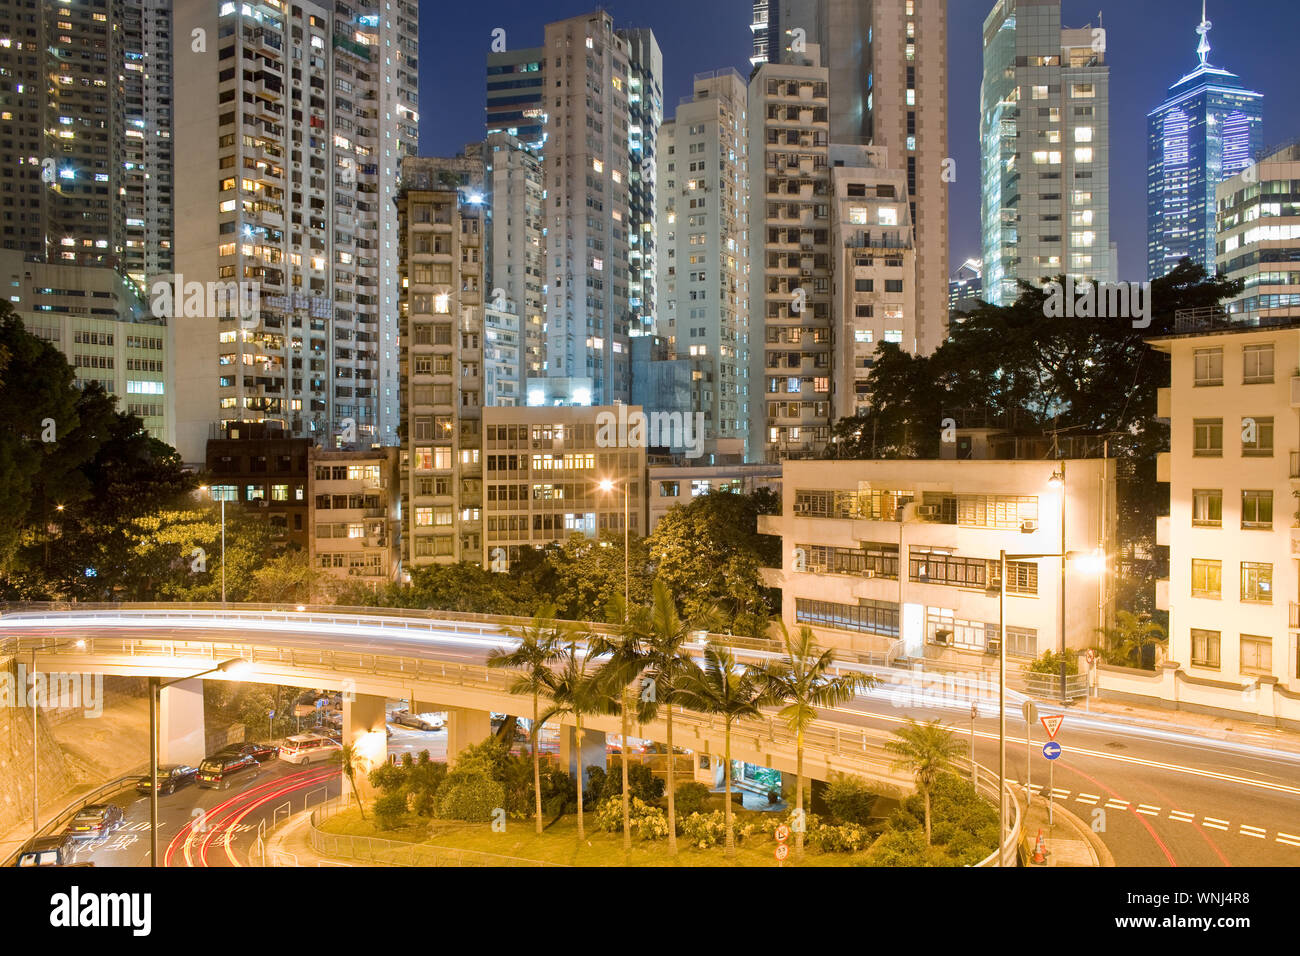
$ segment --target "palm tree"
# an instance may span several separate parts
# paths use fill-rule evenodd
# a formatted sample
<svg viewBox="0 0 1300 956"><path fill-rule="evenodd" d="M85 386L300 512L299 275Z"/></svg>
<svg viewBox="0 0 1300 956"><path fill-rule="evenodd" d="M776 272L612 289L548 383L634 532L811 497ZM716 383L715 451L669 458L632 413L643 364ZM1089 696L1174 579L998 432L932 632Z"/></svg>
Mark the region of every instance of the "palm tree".
<svg viewBox="0 0 1300 956"><path fill-rule="evenodd" d="M577 775L578 837L585 840L582 747L582 719L584 715L611 714L617 711L617 701L608 694L606 682L595 668L592 654L579 650L571 632L570 642L558 655L559 667L546 677L544 693L552 705L537 719L539 727L553 717L571 715L575 720Z"/></svg>
<svg viewBox="0 0 1300 956"><path fill-rule="evenodd" d="M564 626L556 623L554 605L546 604L537 609L531 624L520 628L517 633L520 643L514 650L495 649L489 654L487 662L489 667L514 669L522 672L509 689L512 694L531 696L533 706L530 745L532 755L535 804L536 832L542 834L542 802L540 782L539 731L540 697L547 692L550 665L558 659L565 630Z"/></svg>
<svg viewBox="0 0 1300 956"><path fill-rule="evenodd" d="M615 635L593 635L589 645L590 654L597 657L607 655L610 659L600 668L599 677L610 696L618 699L618 710L620 714L623 838L625 853L631 850L630 804L628 759L629 751L629 722L635 703L629 688L638 681L648 663L645 647L645 637L648 629L647 616L641 608L635 615L629 614L619 596L610 602L610 619L624 621Z"/></svg>
<svg viewBox="0 0 1300 956"><path fill-rule="evenodd" d="M1107 640L1102 652L1111 661L1126 665L1136 660L1136 667L1142 667L1145 648L1163 645L1167 639L1166 631L1160 624L1152 620L1151 615L1145 612L1135 613L1121 609L1117 613L1116 626L1112 628L1097 628L1097 632Z"/></svg>
<svg viewBox="0 0 1300 956"><path fill-rule="evenodd" d="M349 782L363 820L365 819L363 805L357 788L355 776L359 769L364 772L366 761L352 742L342 744L341 752L341 765L342 773Z"/></svg>
<svg viewBox="0 0 1300 956"><path fill-rule="evenodd" d="M675 774L676 760L673 739L673 706L677 684L685 674L696 666L687 647L692 631L691 624L678 615L674 598L665 584L656 579L653 586L653 597L649 615L645 652L646 660L645 674L652 682L653 694L642 693L640 703L645 722L657 719L659 707L663 706L666 728L665 741L668 762L667 781L667 805L669 849L673 856L677 854L675 803Z"/></svg>
<svg viewBox="0 0 1300 956"><path fill-rule="evenodd" d="M731 652L710 642L704 649L704 668L693 667L681 675L674 689L674 697L681 706L703 713L720 715L723 719L725 731L725 763L724 767L725 795L726 855L735 856L735 842L731 796L731 731L733 723L743 718L757 718L762 716L757 704L761 691L751 672L739 666Z"/></svg>
<svg viewBox="0 0 1300 956"><path fill-rule="evenodd" d="M875 676L857 673L830 675L835 664L834 653L817 645L812 627L804 626L793 637L783 625L781 629L785 652L782 658L751 669L762 690L762 703L782 705L775 716L796 735L796 819L800 825L795 828L796 855L804 853L804 788L803 765L805 733L818 716L818 708L840 706L879 682Z"/></svg>
<svg viewBox="0 0 1300 956"><path fill-rule="evenodd" d="M957 740L953 732L942 725L938 719L923 724L909 718L907 724L894 732L901 739L887 742L884 748L898 757L893 768L912 772L924 802L925 835L927 846L931 845L931 791L939 775L951 767L953 759L966 753L967 747L965 742Z"/></svg>

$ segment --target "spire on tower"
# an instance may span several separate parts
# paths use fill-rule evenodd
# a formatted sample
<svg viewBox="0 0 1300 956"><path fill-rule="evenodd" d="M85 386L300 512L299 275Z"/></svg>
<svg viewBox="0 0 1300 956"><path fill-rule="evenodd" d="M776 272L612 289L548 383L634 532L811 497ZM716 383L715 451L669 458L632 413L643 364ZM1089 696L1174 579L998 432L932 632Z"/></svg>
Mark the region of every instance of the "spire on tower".
<svg viewBox="0 0 1300 956"><path fill-rule="evenodd" d="M1201 67L1206 67L1208 63L1208 56L1211 51L1211 46L1208 39L1208 35L1213 23L1207 19L1206 0L1202 0L1202 19L1196 30L1201 39L1197 49Z"/></svg>

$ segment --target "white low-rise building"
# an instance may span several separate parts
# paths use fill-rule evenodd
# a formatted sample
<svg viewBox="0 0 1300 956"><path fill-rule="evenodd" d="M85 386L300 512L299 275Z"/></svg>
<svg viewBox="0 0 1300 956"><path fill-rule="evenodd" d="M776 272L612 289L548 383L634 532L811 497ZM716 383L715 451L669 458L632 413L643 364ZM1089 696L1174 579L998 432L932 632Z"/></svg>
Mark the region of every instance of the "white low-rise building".
<svg viewBox="0 0 1300 956"><path fill-rule="evenodd" d="M1097 628L1111 620L1103 574L1098 574L1096 552L1113 553L1116 522L1113 460L1055 460L785 461L782 516L759 517L759 531L782 537L783 568L764 572L768 584L782 589L782 617L787 627L810 624L824 645L852 651L979 664L998 648L1001 555L1044 555L1008 560L1005 614L1008 656L1027 660L1061 648L1080 649L1097 643ZM1064 514L1066 563L1064 641L1062 635L1061 545ZM1054 478L1064 472L1064 489Z"/></svg>

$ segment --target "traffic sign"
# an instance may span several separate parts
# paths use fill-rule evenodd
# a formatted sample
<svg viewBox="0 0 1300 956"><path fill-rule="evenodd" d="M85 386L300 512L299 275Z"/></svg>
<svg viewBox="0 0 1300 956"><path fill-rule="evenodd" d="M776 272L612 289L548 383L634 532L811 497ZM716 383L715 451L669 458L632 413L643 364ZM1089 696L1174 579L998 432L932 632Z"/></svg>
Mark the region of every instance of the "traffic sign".
<svg viewBox="0 0 1300 956"><path fill-rule="evenodd" d="M1064 719L1064 715L1044 715L1040 719L1048 735L1049 739L1054 739Z"/></svg>
<svg viewBox="0 0 1300 956"><path fill-rule="evenodd" d="M780 843L784 843L789 839L790 830L787 825L782 824L775 830L775 838Z"/></svg>
<svg viewBox="0 0 1300 956"><path fill-rule="evenodd" d="M1031 724L1038 719L1038 714L1035 702L1031 700L1025 700L1022 708L1025 720L1027 724Z"/></svg>
<svg viewBox="0 0 1300 956"><path fill-rule="evenodd" d="M1057 759L1062 754L1062 749L1060 745L1052 740L1043 745L1043 754L1046 759L1051 760Z"/></svg>
<svg viewBox="0 0 1300 956"><path fill-rule="evenodd" d="M776 847L775 854L776 861L784 861L787 857L789 853L789 847L785 844L781 844Z"/></svg>

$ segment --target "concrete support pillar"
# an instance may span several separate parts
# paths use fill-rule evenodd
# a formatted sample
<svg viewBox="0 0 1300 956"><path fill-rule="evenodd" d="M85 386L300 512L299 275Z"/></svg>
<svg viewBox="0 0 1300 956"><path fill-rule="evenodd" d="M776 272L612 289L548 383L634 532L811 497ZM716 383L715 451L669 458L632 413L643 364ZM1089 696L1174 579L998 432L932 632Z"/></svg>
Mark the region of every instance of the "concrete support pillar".
<svg viewBox="0 0 1300 956"><path fill-rule="evenodd" d="M203 680L190 679L163 689L160 694L159 719L159 765L182 764L197 767L206 755L206 732L204 716ZM257 728L248 728L245 736L251 740L256 736Z"/></svg>
<svg viewBox="0 0 1300 956"><path fill-rule="evenodd" d="M370 771L387 761L387 747L385 697L357 694L344 695L343 708L343 743L352 745L356 752L355 764L356 770L354 780L363 800L371 797L372 791L367 778ZM345 782L345 791L349 788Z"/></svg>
<svg viewBox="0 0 1300 956"><path fill-rule="evenodd" d="M592 731L584 729L582 734L581 749L582 760L585 776L585 768L597 766L603 769L607 768L606 735L603 731ZM576 777L578 748L576 742L576 729L572 726L561 726L560 731L560 742L559 759L561 767L567 767L570 774Z"/></svg>
<svg viewBox="0 0 1300 956"><path fill-rule="evenodd" d="M481 743L491 735L490 712L461 708L447 708L447 750L449 766L454 764L459 753L469 746Z"/></svg>

